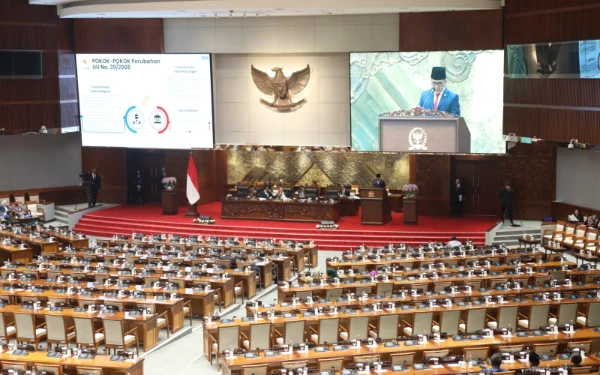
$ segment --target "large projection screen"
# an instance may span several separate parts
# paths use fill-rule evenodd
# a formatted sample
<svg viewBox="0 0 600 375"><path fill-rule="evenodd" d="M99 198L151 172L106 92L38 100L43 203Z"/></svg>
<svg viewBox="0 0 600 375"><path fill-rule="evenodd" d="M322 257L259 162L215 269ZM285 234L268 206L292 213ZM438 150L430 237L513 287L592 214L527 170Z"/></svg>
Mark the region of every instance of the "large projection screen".
<svg viewBox="0 0 600 375"><path fill-rule="evenodd" d="M212 99L211 60L209 54L77 54L77 68L81 124L82 146L178 149L212 148L214 144L214 131Z"/></svg>
<svg viewBox="0 0 600 375"><path fill-rule="evenodd" d="M350 53L351 138L353 150L360 151L436 152L451 153L485 153L500 154L505 153L505 143L502 132L503 106L504 54L502 50L483 51L401 52Z"/></svg>

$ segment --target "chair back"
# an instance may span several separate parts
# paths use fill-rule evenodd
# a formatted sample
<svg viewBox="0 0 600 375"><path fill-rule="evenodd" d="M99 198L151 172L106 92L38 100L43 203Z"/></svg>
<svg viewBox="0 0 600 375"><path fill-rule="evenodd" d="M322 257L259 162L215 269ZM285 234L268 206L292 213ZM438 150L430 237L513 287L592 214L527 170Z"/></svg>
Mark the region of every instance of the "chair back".
<svg viewBox="0 0 600 375"><path fill-rule="evenodd" d="M302 320L303 321L287 322L285 324L285 337L284 344L289 344L290 342L293 344L298 344L304 342L304 337L305 325L306 321Z"/></svg>
<svg viewBox="0 0 600 375"><path fill-rule="evenodd" d="M392 283L377 283L376 290L376 294L385 297L391 296L393 289L394 284Z"/></svg>
<svg viewBox="0 0 600 375"><path fill-rule="evenodd" d="M330 343L336 343L338 340L339 322L339 318L328 318L324 319L319 319L319 329L318 334L319 340L319 344Z"/></svg>
<svg viewBox="0 0 600 375"><path fill-rule="evenodd" d="M390 355L390 359L391 365L412 365L414 362L415 352L407 352L409 353L393 354Z"/></svg>
<svg viewBox="0 0 600 375"><path fill-rule="evenodd" d="M374 362L378 362L380 358L380 356L379 355L375 356L371 355L366 355L368 356L355 356L353 359L355 363L359 363L372 365Z"/></svg>
<svg viewBox="0 0 600 375"><path fill-rule="evenodd" d="M396 339L398 336L399 318L399 314L394 314L390 315L379 315L379 325L378 330L377 337L383 340L387 340Z"/></svg>
<svg viewBox="0 0 600 375"><path fill-rule="evenodd" d="M250 343L249 348L250 350L261 349L267 349L271 347L271 340L270 342L271 334L271 323L263 323L261 324L252 324L250 327Z"/></svg>
<svg viewBox="0 0 600 375"><path fill-rule="evenodd" d="M352 317L349 322L348 337L349 340L358 338L363 339L368 337L368 328L369 330L368 321L368 317Z"/></svg>
<svg viewBox="0 0 600 375"><path fill-rule="evenodd" d="M124 346L124 333L123 324L121 320L106 319L102 319L102 321L105 333L105 344L113 346Z"/></svg>
<svg viewBox="0 0 600 375"><path fill-rule="evenodd" d="M326 299L330 301L336 300L340 297L341 297L343 292L343 288L334 288L330 289L327 289L326 295Z"/></svg>
<svg viewBox="0 0 600 375"><path fill-rule="evenodd" d="M450 335L454 335L458 334L458 330L460 318L460 311L444 311L441 316L440 328L440 332L444 332Z"/></svg>
<svg viewBox="0 0 600 375"><path fill-rule="evenodd" d="M45 315L46 326L47 330L47 339L55 341L66 341L66 330L64 318L63 316L51 315Z"/></svg>
<svg viewBox="0 0 600 375"><path fill-rule="evenodd" d="M544 355L548 355L553 356L557 354L557 351L558 343L550 343L548 344L534 344L533 347L533 351L541 356Z"/></svg>
<svg viewBox="0 0 600 375"><path fill-rule="evenodd" d="M260 365L251 365L241 366L241 375L265 375L267 374L267 370L269 365L262 365L258 364Z"/></svg>
<svg viewBox="0 0 600 375"><path fill-rule="evenodd" d="M2 313L0 313L0 337L5 337L7 336L6 331L6 327L5 323L4 314Z"/></svg>
<svg viewBox="0 0 600 375"><path fill-rule="evenodd" d="M239 326L233 326L229 327L220 327L218 330L218 348L220 353L223 350L232 348L236 349L239 348L239 341L240 331Z"/></svg>
<svg viewBox="0 0 600 375"><path fill-rule="evenodd" d="M498 325L498 329L511 327L516 330L517 315L518 313L518 306L507 306L499 308ZM546 318L547 320L547 315Z"/></svg>
<svg viewBox="0 0 600 375"><path fill-rule="evenodd" d="M93 322L91 318L84 318L74 317L73 320L74 320L77 342L80 343L90 345L95 345L94 331L93 326Z"/></svg>
<svg viewBox="0 0 600 375"><path fill-rule="evenodd" d="M549 310L550 305L537 305L531 306L530 313L528 319L529 325L528 329L536 329L541 326L545 326L548 322ZM498 328L503 328L503 326Z"/></svg>
<svg viewBox="0 0 600 375"><path fill-rule="evenodd" d="M342 370L343 364L343 357L337 357L339 358L334 358L318 359L317 365L317 369L319 372L324 371L329 371L332 373L338 372Z"/></svg>
<svg viewBox="0 0 600 375"><path fill-rule="evenodd" d="M589 303L586 324L588 327L592 327L599 326L600 324L600 303Z"/></svg>
<svg viewBox="0 0 600 375"><path fill-rule="evenodd" d="M576 227L576 231L575 233L576 237L585 237L587 229L587 226L585 225L579 225Z"/></svg>
<svg viewBox="0 0 600 375"><path fill-rule="evenodd" d="M12 370L22 372L20 371L25 372L27 369L27 364L24 362L5 361L1 361L1 366L2 370Z"/></svg>
<svg viewBox="0 0 600 375"><path fill-rule="evenodd" d="M464 359L465 361L476 360L481 360L485 361L488 357L489 349L489 347L477 347L475 348L466 348L464 351Z"/></svg>
<svg viewBox="0 0 600 375"><path fill-rule="evenodd" d="M22 338L30 339L34 340L36 336L35 335L34 315L30 314L16 313L14 315L17 331L17 337Z"/></svg>
<svg viewBox="0 0 600 375"><path fill-rule="evenodd" d="M498 353L516 353L523 350L523 345L509 345L507 346L499 346L498 349Z"/></svg>
<svg viewBox="0 0 600 375"><path fill-rule="evenodd" d="M596 229L589 228L588 231L587 236L587 240L593 241L598 239L598 235L599 231L600 230Z"/></svg>
<svg viewBox="0 0 600 375"><path fill-rule="evenodd" d="M477 331L485 328L486 309L471 309L468 310L466 323L465 332L469 333L473 333Z"/></svg>
<svg viewBox="0 0 600 375"><path fill-rule="evenodd" d="M292 370L307 367L308 363L307 361L290 361L286 362L282 362L281 366L285 369Z"/></svg>
<svg viewBox="0 0 600 375"><path fill-rule="evenodd" d="M577 318L578 304L576 303L560 303L559 307L557 319L557 324L575 324Z"/></svg>
<svg viewBox="0 0 600 375"><path fill-rule="evenodd" d="M577 348L584 351L586 354L590 352L592 344L592 341L583 341L581 342L569 342L567 343L567 347L568 349Z"/></svg>
<svg viewBox="0 0 600 375"><path fill-rule="evenodd" d="M52 365L46 364L42 365L38 364L35 364L34 367L36 373L40 373L40 374L45 372L48 375L62 375L63 373L62 366L60 365Z"/></svg>
<svg viewBox="0 0 600 375"><path fill-rule="evenodd" d="M84 367L76 367L77 375L103 375L103 370L102 368Z"/></svg>
<svg viewBox="0 0 600 375"><path fill-rule="evenodd" d="M372 292L372 287L357 287L356 290L356 296L361 296L364 294L362 293L371 294Z"/></svg>
<svg viewBox="0 0 600 375"><path fill-rule="evenodd" d="M566 271L551 271L550 273L550 277L559 281L565 280L566 278Z"/></svg>
<svg viewBox="0 0 600 375"><path fill-rule="evenodd" d="M441 350L436 350L424 351L423 354L424 359L428 359L433 357L442 358L443 358L449 355L449 349L439 349Z"/></svg>
<svg viewBox="0 0 600 375"><path fill-rule="evenodd" d="M579 367L571 367L571 373L574 374L584 374L591 373L592 371L592 367L590 366L581 366Z"/></svg>
<svg viewBox="0 0 600 375"><path fill-rule="evenodd" d="M303 299L306 299L308 297L312 297L312 292L310 291L299 291L295 293L296 297Z"/></svg>
<svg viewBox="0 0 600 375"><path fill-rule="evenodd" d="M432 322L433 316L433 312L420 312L414 314L413 328L412 333L414 335L420 334L424 332L428 334L431 333Z"/></svg>

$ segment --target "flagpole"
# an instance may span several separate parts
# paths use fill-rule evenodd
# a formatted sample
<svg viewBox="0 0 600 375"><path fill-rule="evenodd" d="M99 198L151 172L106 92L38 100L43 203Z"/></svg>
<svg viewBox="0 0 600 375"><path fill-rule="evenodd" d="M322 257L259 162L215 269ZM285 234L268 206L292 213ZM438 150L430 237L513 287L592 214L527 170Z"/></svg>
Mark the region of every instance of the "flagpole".
<svg viewBox="0 0 600 375"><path fill-rule="evenodd" d="M193 204L189 204L189 201L188 204L188 209L185 215L185 217L193 217L195 218L199 216L198 212L197 211L197 202ZM190 155L193 159L193 150L190 151Z"/></svg>

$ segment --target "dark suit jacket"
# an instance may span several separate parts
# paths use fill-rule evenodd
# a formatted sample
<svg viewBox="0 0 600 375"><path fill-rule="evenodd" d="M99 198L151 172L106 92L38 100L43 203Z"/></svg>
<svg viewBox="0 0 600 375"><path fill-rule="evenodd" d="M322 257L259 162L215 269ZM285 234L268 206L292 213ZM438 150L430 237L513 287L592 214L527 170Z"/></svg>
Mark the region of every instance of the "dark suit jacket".
<svg viewBox="0 0 600 375"><path fill-rule="evenodd" d="M272 197L272 193L268 192L265 190L261 190L258 195L258 198L263 198L267 199L271 197Z"/></svg>
<svg viewBox="0 0 600 375"><path fill-rule="evenodd" d="M372 186L375 187L385 188L386 186L386 184L384 180L380 179L379 181L375 180L373 181Z"/></svg>
<svg viewBox="0 0 600 375"><path fill-rule="evenodd" d="M340 195L344 196L348 196L349 197L350 195L350 191L347 189L343 189L345 190L340 190Z"/></svg>
<svg viewBox="0 0 600 375"><path fill-rule="evenodd" d="M101 178L99 174L96 174L95 180L93 177L93 174L90 174L90 190L95 191L97 191L101 189Z"/></svg>
<svg viewBox="0 0 600 375"><path fill-rule="evenodd" d="M459 196L462 195L464 201L464 188L462 184L459 184L461 185L457 187L456 183L453 187L453 191L451 196L453 201L459 201Z"/></svg>

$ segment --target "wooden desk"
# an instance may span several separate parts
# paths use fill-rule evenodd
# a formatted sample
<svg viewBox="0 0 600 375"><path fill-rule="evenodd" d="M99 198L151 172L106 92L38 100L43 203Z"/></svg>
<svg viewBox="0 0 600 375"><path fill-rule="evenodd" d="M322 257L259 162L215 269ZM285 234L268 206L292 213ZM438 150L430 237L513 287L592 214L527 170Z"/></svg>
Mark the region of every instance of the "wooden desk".
<svg viewBox="0 0 600 375"><path fill-rule="evenodd" d="M307 221L311 222L332 221L339 221L339 203L320 203L306 202L302 203L294 201L286 202L275 200L260 201L252 199L243 199L237 200L227 199L222 201L222 219L250 219L294 221Z"/></svg>
<svg viewBox="0 0 600 375"><path fill-rule="evenodd" d="M26 362L31 369L34 364L60 365L74 373L75 367L98 367L103 369L105 375L116 373L131 375L143 375L144 371L143 366L144 358L139 358L136 360L127 360L123 362L111 361L109 355L98 355L93 359L63 358L51 358L47 357L47 352L43 351L31 352L26 356L11 355L8 351L0 352L0 362L7 361L22 362Z"/></svg>
<svg viewBox="0 0 600 375"><path fill-rule="evenodd" d="M270 259L277 267L277 273L278 281L291 280L291 257L273 257Z"/></svg>
<svg viewBox="0 0 600 375"><path fill-rule="evenodd" d="M521 248L521 244L522 244L526 245L524 246L526 249L528 244L531 249L534 245L540 244L542 240L538 240L534 238L530 238L520 237L518 239L519 244L519 248Z"/></svg>
<svg viewBox="0 0 600 375"><path fill-rule="evenodd" d="M244 292L248 299L253 298L256 294L256 282L255 280L256 276L256 272L252 271L248 272L238 272L232 273L236 284L241 281L243 284Z"/></svg>
<svg viewBox="0 0 600 375"><path fill-rule="evenodd" d="M5 245L0 243L0 263L4 263L5 261L18 262L30 263L33 258L33 250L29 247L25 249L22 249L17 246L13 245Z"/></svg>
<svg viewBox="0 0 600 375"><path fill-rule="evenodd" d="M58 232L49 230L42 230L39 232L46 234L56 237L59 242L64 244L69 245L73 248L89 248L89 238L77 238L76 236L70 235L59 234Z"/></svg>
<svg viewBox="0 0 600 375"><path fill-rule="evenodd" d="M39 255L43 252L44 253L58 253L59 247L59 242L55 241L54 242L44 241L46 240L32 238L25 234L16 234L11 231L5 230L0 230L0 235L5 236L19 240L28 243L33 249L33 255Z"/></svg>
<svg viewBox="0 0 600 375"><path fill-rule="evenodd" d="M142 341L143 351L147 351L158 344L158 338L157 315L139 316L133 316L126 312L117 312L113 314L98 312L89 313L87 312L75 312L74 308L65 308L60 312L53 312L46 308L35 310L25 310L21 309L20 305L8 305L0 309L0 313L7 314L12 314L19 313L30 314L41 317L46 315L61 316L67 318L81 317L86 318L91 318L95 321L101 321L104 319L119 320L123 322L126 331L136 328L138 334L138 338ZM70 322L68 325L72 325Z"/></svg>
<svg viewBox="0 0 600 375"><path fill-rule="evenodd" d="M295 361L307 361L313 365L320 359L337 358L341 357L348 361L353 361L354 357L360 355L371 355L378 356L383 360L389 360L390 354L416 352L415 358L422 358L422 352L428 350L448 349L452 352L462 353L465 348L480 347L488 347L493 350L502 345L521 345L532 346L537 343L549 343L553 342L564 343L571 341L600 340L600 332L596 332L591 328L577 330L574 334L559 333L555 335L519 337L515 335L511 337L496 336L479 340L465 341L456 341L451 338L441 343L429 341L424 345L406 346L403 342L395 347L387 347L380 345L373 347L362 346L358 349L351 348L339 351L332 350L318 353L311 349L306 353L281 354L274 357L265 357L264 351L259 351L260 357L249 359L239 356L233 359L223 359L223 374L240 372L242 366L251 365L267 364L272 367L281 367L282 362Z"/></svg>
<svg viewBox="0 0 600 375"><path fill-rule="evenodd" d="M340 216L357 216L360 206L360 200L358 199L344 198L340 198L339 201L339 212Z"/></svg>

